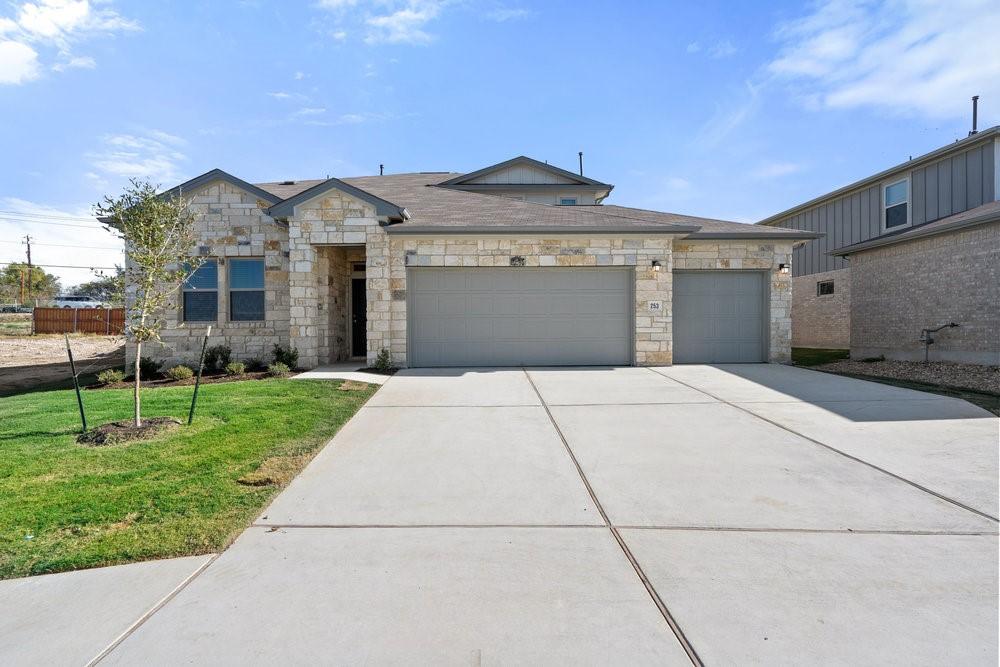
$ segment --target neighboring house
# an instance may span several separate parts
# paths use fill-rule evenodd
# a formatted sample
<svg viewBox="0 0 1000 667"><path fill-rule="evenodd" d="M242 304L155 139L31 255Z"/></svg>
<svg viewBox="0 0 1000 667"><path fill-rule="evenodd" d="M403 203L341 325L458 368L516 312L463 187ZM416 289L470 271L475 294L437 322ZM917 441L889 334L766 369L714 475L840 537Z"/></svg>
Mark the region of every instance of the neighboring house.
<svg viewBox="0 0 1000 667"><path fill-rule="evenodd" d="M208 260L186 282L176 307L167 312L161 346L150 346L150 355L175 363L195 363L205 325L211 324L214 342L228 342L235 358L268 358L273 344L297 347L303 368L361 356L369 363L385 348L398 366L582 365L789 361L791 338L790 262L793 248L816 234L600 204L612 186L522 156L469 174L419 173L253 185L216 169L168 191L191 198L202 243L194 251Z"/></svg>
<svg viewBox="0 0 1000 667"><path fill-rule="evenodd" d="M905 360L924 360L923 330L953 323L960 325L934 333L929 359L1000 365L1000 127L993 127L763 220L757 225L821 233L821 237L793 250L793 347L850 348L852 358L884 357Z"/></svg>

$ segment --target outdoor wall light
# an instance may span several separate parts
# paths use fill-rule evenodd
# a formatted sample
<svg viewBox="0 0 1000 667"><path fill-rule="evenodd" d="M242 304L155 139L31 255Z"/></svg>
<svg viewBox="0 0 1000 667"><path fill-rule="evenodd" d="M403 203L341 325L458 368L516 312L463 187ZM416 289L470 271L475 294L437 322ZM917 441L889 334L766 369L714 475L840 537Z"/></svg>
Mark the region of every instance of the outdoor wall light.
<svg viewBox="0 0 1000 667"><path fill-rule="evenodd" d="M661 262L658 260L652 260L651 267L652 265L652 270L658 272L661 270Z"/></svg>
<svg viewBox="0 0 1000 667"><path fill-rule="evenodd" d="M790 273L790 267L789 265L784 263L780 263L778 267L779 273L785 275L786 275Z"/></svg>

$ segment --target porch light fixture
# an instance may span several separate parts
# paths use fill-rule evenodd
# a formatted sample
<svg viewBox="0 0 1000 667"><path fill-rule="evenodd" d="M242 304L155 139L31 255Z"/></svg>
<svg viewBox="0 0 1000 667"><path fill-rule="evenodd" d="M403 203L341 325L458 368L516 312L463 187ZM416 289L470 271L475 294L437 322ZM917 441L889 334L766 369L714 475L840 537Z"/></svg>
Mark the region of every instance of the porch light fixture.
<svg viewBox="0 0 1000 667"><path fill-rule="evenodd" d="M658 260L652 260L651 267L652 265L652 270L658 272L661 270L661 262Z"/></svg>
<svg viewBox="0 0 1000 667"><path fill-rule="evenodd" d="M778 267L779 273L785 275L786 275L790 273L790 267L789 265L784 263L780 263Z"/></svg>

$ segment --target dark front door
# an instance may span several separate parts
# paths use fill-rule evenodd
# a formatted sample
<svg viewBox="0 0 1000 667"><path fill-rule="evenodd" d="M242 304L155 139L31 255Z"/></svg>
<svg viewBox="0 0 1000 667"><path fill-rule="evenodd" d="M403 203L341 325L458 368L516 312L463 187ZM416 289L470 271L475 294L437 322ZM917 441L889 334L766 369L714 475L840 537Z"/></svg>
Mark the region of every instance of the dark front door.
<svg viewBox="0 0 1000 667"><path fill-rule="evenodd" d="M363 277L352 279L351 320L352 356L366 356L366 281Z"/></svg>

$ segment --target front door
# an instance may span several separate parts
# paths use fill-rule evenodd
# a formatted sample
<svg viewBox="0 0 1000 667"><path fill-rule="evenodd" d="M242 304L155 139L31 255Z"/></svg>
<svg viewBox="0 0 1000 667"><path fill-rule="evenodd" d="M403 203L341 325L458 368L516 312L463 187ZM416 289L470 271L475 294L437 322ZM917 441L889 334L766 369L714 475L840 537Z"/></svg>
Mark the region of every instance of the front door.
<svg viewBox="0 0 1000 667"><path fill-rule="evenodd" d="M367 326L366 307L366 278L352 278L351 285L351 356L366 356L366 330Z"/></svg>

